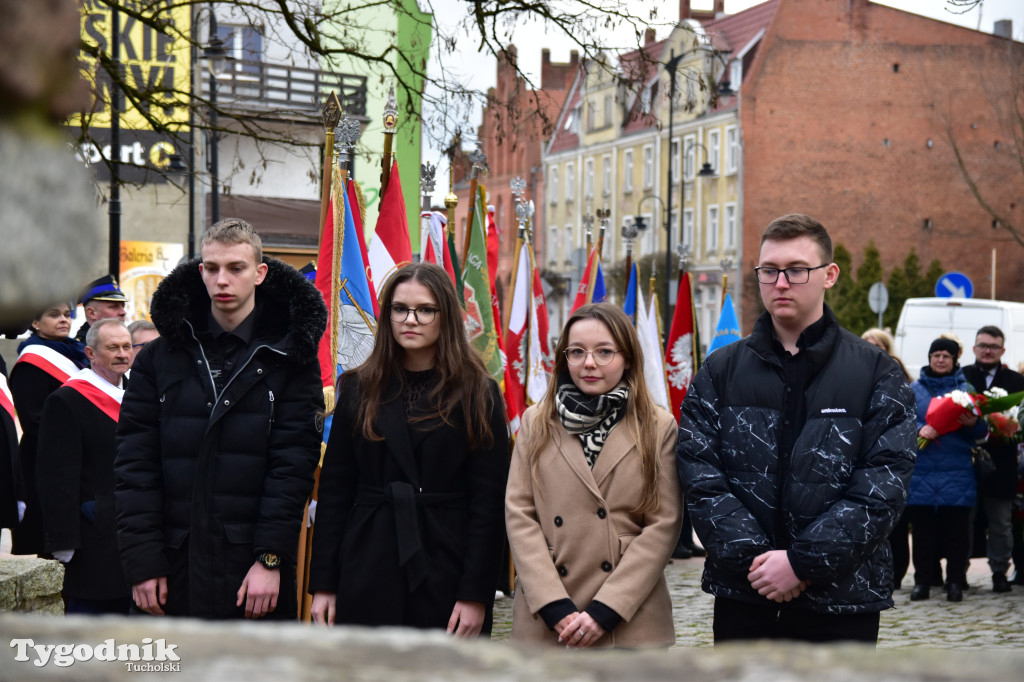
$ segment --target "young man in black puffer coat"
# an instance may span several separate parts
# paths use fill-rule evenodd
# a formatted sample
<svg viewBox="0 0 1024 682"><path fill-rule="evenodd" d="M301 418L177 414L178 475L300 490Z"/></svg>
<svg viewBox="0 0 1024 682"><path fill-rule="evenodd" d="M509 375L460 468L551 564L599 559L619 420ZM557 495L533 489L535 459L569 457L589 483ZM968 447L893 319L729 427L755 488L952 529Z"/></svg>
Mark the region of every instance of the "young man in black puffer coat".
<svg viewBox="0 0 1024 682"><path fill-rule="evenodd" d="M212 226L203 239L200 261L181 264L164 280L153 296L150 313L160 335L137 355L120 415L115 473L119 548L136 607L149 613L206 618L297 618L296 555L303 513L319 456L324 408L316 349L326 324L326 308L318 291L297 271L281 261L263 258L260 237L246 221L228 218Z"/></svg>
<svg viewBox="0 0 1024 682"><path fill-rule="evenodd" d="M714 634L716 642L747 639L846 640L877 642L880 611L892 606L893 572L888 537L905 504L916 453L914 398L900 368L887 354L841 328L824 302L824 292L835 284L840 269L832 260L832 241L823 227L810 217L796 214L775 219L762 236L757 277L765 310L750 336L711 353L694 379L681 408L678 453L679 472L695 529L707 552L702 588L715 596Z"/></svg>

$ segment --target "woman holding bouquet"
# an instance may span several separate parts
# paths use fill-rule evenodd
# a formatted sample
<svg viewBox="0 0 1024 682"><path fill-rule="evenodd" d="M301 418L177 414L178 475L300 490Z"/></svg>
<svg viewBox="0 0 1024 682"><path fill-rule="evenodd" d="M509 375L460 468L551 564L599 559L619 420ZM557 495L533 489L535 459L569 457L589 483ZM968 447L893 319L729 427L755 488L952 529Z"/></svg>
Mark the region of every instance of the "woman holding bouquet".
<svg viewBox="0 0 1024 682"><path fill-rule="evenodd" d="M915 586L910 597L914 601L930 598L930 584L935 581L941 584L941 575L934 575L940 543L940 532L947 559L947 597L949 601L961 601L968 560L970 511L976 501L976 488L971 452L975 442L986 435L985 421L965 409L955 420L960 427L946 433L946 425L929 424L926 418L932 398L940 398L955 390L972 391L957 363L960 347L954 340L941 337L932 342L929 351L929 364L922 369L920 379L911 384L917 403L917 420L920 436L928 440L923 449L919 449L909 492L906 514L912 528L912 558L915 570Z"/></svg>
<svg viewBox="0 0 1024 682"><path fill-rule="evenodd" d="M556 350L554 371L544 400L525 411L515 447L506 498L506 521L517 577L511 637L514 641L580 648L601 647L669 647L675 640L671 601L663 572L680 535L681 503L675 456L677 425L669 413L653 404L644 378L643 355L630 318L607 302L582 306L568 320Z"/></svg>

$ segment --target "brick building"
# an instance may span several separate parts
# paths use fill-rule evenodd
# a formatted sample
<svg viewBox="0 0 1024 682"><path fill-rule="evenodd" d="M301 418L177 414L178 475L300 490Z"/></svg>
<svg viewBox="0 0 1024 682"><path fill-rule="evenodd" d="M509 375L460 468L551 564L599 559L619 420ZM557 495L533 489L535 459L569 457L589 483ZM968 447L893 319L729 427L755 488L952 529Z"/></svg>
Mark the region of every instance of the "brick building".
<svg viewBox="0 0 1024 682"><path fill-rule="evenodd" d="M1006 149L1014 144L998 121L997 106L1023 96L1018 75L1015 92L1009 61L1015 53L1019 69L1024 44L861 0L782 0L744 81L740 106L743 141L743 284L742 328L748 333L761 308L757 288L749 274L756 263L761 231L775 216L798 211L817 217L853 254L855 268L868 241L878 245L887 274L914 246L923 263L938 258L946 268L962 271L974 281L976 296L988 297L993 248L998 254L997 298L1024 301L1024 251L976 202L958 168L949 135L959 144L966 166L977 175L990 203L1017 225L1024 223L1024 182Z"/></svg>
<svg viewBox="0 0 1024 682"><path fill-rule="evenodd" d="M499 299L504 306L504 293L511 274L516 231L516 217L510 183L513 178L520 177L526 181L526 197L534 201L537 208L534 218L534 244L538 262L543 262L544 244L544 222L543 218L544 176L541 160L542 145L548 137L579 67L578 52L572 51L569 63L552 63L549 49L542 49L541 89L531 89L516 70L517 48L510 44L498 60L496 72L496 85L488 90L488 103L484 108L477 138L487 156L489 173L480 179L489 192L489 204L494 206L496 224L502 236L499 256L498 285ZM454 168L454 191L459 199L455 229L457 243L462 244L465 233L470 183L468 162L460 163L457 156Z"/></svg>

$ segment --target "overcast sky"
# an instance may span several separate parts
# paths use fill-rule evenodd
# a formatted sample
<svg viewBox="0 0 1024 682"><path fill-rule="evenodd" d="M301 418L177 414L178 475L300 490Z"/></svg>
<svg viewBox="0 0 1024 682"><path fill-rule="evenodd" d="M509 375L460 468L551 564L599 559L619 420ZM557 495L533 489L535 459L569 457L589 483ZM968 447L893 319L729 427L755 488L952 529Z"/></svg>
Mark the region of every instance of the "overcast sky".
<svg viewBox="0 0 1024 682"><path fill-rule="evenodd" d="M985 0L980 7L964 13L955 14L945 0L875 0L881 4L990 33L996 20L1012 18L1014 38L1024 41L1024 0ZM432 48L430 73L463 80L472 88L484 91L495 82L495 59L479 55L477 41L464 39L455 54L448 54L436 48ZM543 48L551 49L552 62L567 62L574 45L568 37L547 31L541 23L524 23L511 28L511 41L517 46L520 67L539 85L540 54ZM467 3L463 0L421 0L422 4L429 4L441 32L458 34L458 23L463 19ZM678 0L646 0L642 3L629 3L630 7L656 8L658 12L657 27L658 40L667 36L678 14ZM618 51L637 46L633 35L621 29L608 35L609 48ZM726 14L733 14L758 4L762 0L725 0ZM447 176L447 162L441 160L435 199L439 204L447 192L447 183L440 179ZM423 161L438 162L442 154L425 135L423 153ZM464 137L474 135L480 120L480 112L477 108L468 124L464 124ZM711 9L713 0L691 0L693 9ZM431 119L431 112L425 110L424 116Z"/></svg>

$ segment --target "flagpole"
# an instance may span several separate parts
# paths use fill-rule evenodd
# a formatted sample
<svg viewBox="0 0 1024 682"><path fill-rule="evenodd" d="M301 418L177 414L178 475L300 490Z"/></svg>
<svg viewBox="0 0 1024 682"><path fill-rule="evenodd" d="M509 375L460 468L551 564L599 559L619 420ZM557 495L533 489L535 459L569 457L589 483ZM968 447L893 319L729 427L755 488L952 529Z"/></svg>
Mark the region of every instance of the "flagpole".
<svg viewBox="0 0 1024 682"><path fill-rule="evenodd" d="M357 119L345 116L337 127L335 135L338 161L338 168L344 173L346 178L352 177L352 161L354 157L354 148L360 134L360 125Z"/></svg>
<svg viewBox="0 0 1024 682"><path fill-rule="evenodd" d="M334 163L333 155L334 151L335 130L341 117L341 106L336 92L332 92L328 97L322 109L322 121L325 128L325 141L322 180L320 214L318 232L318 253L322 239L331 193L332 172Z"/></svg>
<svg viewBox="0 0 1024 682"><path fill-rule="evenodd" d="M507 300L503 313L502 326L503 339L508 339L512 305L514 301L520 257L521 248L526 238L526 227L527 209L522 199L526 185L525 181L522 177L516 176L510 182L517 219L517 234L514 247L513 260L510 282L507 293ZM528 333L529 325L529 318L527 318L526 329L524 333Z"/></svg>
<svg viewBox="0 0 1024 682"><path fill-rule="evenodd" d="M598 238L594 252L595 259L591 270L587 293L587 303L592 303L598 268L600 263L605 233L609 223L610 209L598 209L596 213L601 222L600 223Z"/></svg>
<svg viewBox="0 0 1024 682"><path fill-rule="evenodd" d="M398 115L394 84L391 83L385 107L383 119L384 129L384 149L383 153L380 196L383 197L390 180L391 162L394 135L396 131Z"/></svg>
<svg viewBox="0 0 1024 682"><path fill-rule="evenodd" d="M699 368L699 361L700 357L699 346L699 332L694 299L693 294L693 285L692 278L687 278L687 295L690 307L690 314L692 329L691 358L692 364L695 373ZM681 243L677 247L679 258L678 270L680 283L683 281L683 277L686 273L689 260L689 249ZM677 306L681 303L677 299Z"/></svg>
<svg viewBox="0 0 1024 682"><path fill-rule="evenodd" d="M423 243L423 233L427 234L429 240L430 226L431 199L434 191L437 166L428 162L421 164L420 173L421 210L419 230L419 250L413 252L413 263L422 261ZM437 254L441 259L443 265L443 254Z"/></svg>
<svg viewBox="0 0 1024 682"><path fill-rule="evenodd" d="M730 259L726 258L719 262L723 272L722 281L722 289L721 304L724 306L726 295L727 297L728 277L728 271L732 264Z"/></svg>
<svg viewBox="0 0 1024 682"><path fill-rule="evenodd" d="M471 170L470 195L471 199L467 217L467 227L464 236L464 245L462 257L462 263L465 264L469 252L473 221L476 208L476 199L478 184L478 177L480 173L485 173L490 172L487 163L487 156L479 143L477 149L467 155L472 165ZM486 236L486 228L484 231Z"/></svg>

